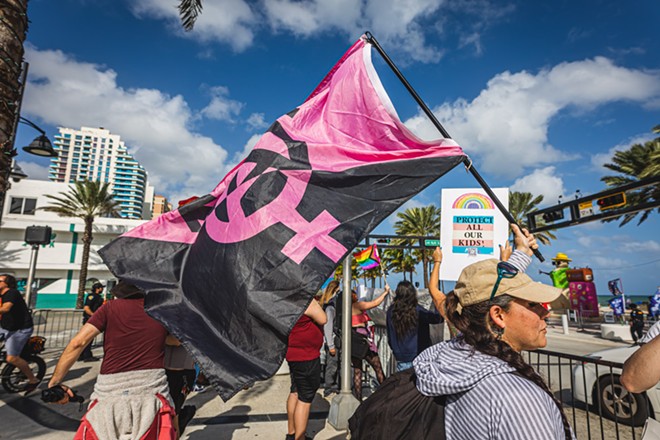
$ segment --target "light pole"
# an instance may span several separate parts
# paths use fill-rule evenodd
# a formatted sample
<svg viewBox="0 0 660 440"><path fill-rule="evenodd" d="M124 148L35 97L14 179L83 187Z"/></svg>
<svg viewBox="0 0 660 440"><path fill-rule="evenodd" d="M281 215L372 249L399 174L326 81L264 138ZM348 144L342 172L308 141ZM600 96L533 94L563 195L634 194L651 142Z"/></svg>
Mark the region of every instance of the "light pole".
<svg viewBox="0 0 660 440"><path fill-rule="evenodd" d="M346 257L343 263L343 297L341 306L342 308L342 321L341 326L342 330L341 349L341 369L340 375L341 383L340 392L332 399L328 415L328 421L330 425L339 430L344 430L348 428L348 420L353 414L360 403L353 395L351 391L351 379L353 375L351 365L351 306L352 302L351 287L351 254L349 253Z"/></svg>
<svg viewBox="0 0 660 440"><path fill-rule="evenodd" d="M10 187L10 179L16 181L28 176L12 160L18 154L15 145L15 141L17 129L19 122L28 125L42 134L33 140L29 145L22 149L31 154L43 157L57 157L57 152L54 151L51 143L45 133L45 131L32 122L25 118L20 116L20 113L29 64L24 62L21 75L18 99L15 107L13 127L7 144L4 148L2 154L9 155L9 163L6 169L2 169L2 179L0 179L0 228L4 209L6 194Z"/></svg>
<svg viewBox="0 0 660 440"><path fill-rule="evenodd" d="M34 276L36 271L36 267L39 248L40 245L45 245L51 242L52 228L48 226L32 226L25 229L25 242L30 245L32 250L31 254L30 265L25 290L25 301L29 309L33 309L36 304L36 293L32 296L33 290Z"/></svg>

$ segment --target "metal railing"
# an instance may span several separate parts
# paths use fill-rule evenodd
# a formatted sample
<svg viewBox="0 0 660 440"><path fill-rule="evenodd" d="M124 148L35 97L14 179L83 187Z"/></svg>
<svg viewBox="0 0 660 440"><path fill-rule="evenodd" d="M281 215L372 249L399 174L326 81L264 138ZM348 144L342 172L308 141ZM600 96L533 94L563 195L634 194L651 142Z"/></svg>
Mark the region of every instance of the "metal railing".
<svg viewBox="0 0 660 440"><path fill-rule="evenodd" d="M525 359L545 380L554 396L561 402L567 417L578 439L641 439L644 422L647 417L655 417L653 404L646 393L638 394L631 394L621 386L619 378L623 364L584 356L573 355L545 350L522 353ZM388 345L386 329L377 325L375 337L386 378L395 371L396 361ZM656 405L658 412L660 416L660 405ZM366 382L373 384L373 379Z"/></svg>
<svg viewBox="0 0 660 440"><path fill-rule="evenodd" d="M45 337L47 339L46 346L47 349L64 349L73 336L78 333L82 325L83 310L79 309L34 309L33 313L34 329L33 334ZM103 332L92 341L92 347L103 345Z"/></svg>
<svg viewBox="0 0 660 440"><path fill-rule="evenodd" d="M523 352L525 359L545 380L554 396L561 402L578 439L641 439L643 424L647 417L655 417L654 408L660 413L660 402L656 402L656 409L645 393L639 394L628 393L620 384L619 380L622 364L583 356L579 356L544 350L537 350L532 352ZM34 311L34 334L47 337L47 349L63 349L82 326L82 310L72 309L40 309ZM384 372L387 377L395 371L396 362L387 342L387 333L385 327L376 325L375 338ZM94 346L103 345L103 333L94 340ZM375 383L373 377L364 382L371 384Z"/></svg>
<svg viewBox="0 0 660 440"><path fill-rule="evenodd" d="M589 357L573 355L544 350L537 350L532 352L525 352L524 356L529 364L545 379L554 395L561 403L578 439L640 439L644 423L647 417L655 417L653 407L646 393L638 394L629 393L620 383L619 379L623 364Z"/></svg>

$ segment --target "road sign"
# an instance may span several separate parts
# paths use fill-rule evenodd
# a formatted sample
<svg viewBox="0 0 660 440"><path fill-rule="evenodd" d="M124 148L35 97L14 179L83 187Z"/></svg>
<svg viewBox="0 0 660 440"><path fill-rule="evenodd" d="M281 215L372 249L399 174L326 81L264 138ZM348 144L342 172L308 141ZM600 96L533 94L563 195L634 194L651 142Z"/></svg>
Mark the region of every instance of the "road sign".
<svg viewBox="0 0 660 440"><path fill-rule="evenodd" d="M578 204L580 216L580 218L582 218L593 215L594 214L593 207L593 201L589 200L591 201L583 202Z"/></svg>
<svg viewBox="0 0 660 440"><path fill-rule="evenodd" d="M433 247L440 246L440 240L430 239L426 239L425 242L425 246L429 247Z"/></svg>

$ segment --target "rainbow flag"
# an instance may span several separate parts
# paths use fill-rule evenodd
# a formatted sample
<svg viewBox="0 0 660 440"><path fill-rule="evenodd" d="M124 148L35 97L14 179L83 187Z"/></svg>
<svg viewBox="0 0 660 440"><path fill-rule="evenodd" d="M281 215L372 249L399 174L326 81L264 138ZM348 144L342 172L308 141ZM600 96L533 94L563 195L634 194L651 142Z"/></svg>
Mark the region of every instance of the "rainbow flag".
<svg viewBox="0 0 660 440"><path fill-rule="evenodd" d="M353 254L353 256L359 266L362 270L368 270L380 266L380 258L376 244L373 244L365 249Z"/></svg>

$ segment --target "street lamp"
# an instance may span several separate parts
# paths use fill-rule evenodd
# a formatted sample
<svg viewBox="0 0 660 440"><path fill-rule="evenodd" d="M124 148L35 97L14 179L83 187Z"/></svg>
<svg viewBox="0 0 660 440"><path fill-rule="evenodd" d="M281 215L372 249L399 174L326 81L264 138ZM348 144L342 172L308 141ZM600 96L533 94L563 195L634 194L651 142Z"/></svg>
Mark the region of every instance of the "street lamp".
<svg viewBox="0 0 660 440"><path fill-rule="evenodd" d="M26 178L29 177L22 169L19 165L18 163L14 162L10 173L10 177L13 182L17 183L21 180Z"/></svg>
<svg viewBox="0 0 660 440"><path fill-rule="evenodd" d="M19 117L19 122L23 123L30 126L42 134L36 138L27 146L22 149L31 154L44 157L57 157L57 152L54 150L50 141L43 130L35 124L27 119L23 117Z"/></svg>

